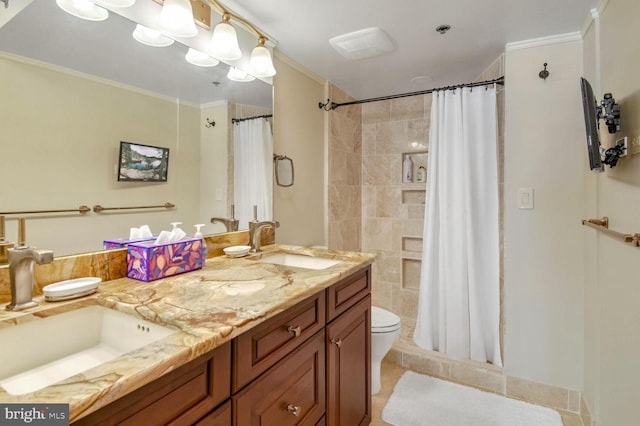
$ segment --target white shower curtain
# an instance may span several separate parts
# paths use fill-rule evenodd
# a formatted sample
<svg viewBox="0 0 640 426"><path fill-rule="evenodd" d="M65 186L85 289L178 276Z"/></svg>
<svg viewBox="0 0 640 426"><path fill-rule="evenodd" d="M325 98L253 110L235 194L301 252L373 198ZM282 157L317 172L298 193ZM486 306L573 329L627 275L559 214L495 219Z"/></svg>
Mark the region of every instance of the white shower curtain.
<svg viewBox="0 0 640 426"><path fill-rule="evenodd" d="M499 214L498 189L496 87L490 88L460 89L434 92L432 101L422 262L418 312L414 341L420 347L445 353L452 357L485 361L501 366L499 327L500 305L499 272Z"/></svg>
<svg viewBox="0 0 640 426"><path fill-rule="evenodd" d="M267 119L261 118L238 122L233 125L234 129L234 194L235 216L239 221L239 229L247 229L249 221L253 219L253 206L257 205L258 220L272 220L273 166L273 141L270 123Z"/></svg>

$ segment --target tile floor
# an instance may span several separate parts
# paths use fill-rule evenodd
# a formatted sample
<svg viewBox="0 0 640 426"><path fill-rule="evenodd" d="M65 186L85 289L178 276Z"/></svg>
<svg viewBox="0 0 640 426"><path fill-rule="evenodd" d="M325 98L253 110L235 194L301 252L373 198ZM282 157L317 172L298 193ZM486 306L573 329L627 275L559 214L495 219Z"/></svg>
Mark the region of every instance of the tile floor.
<svg viewBox="0 0 640 426"><path fill-rule="evenodd" d="M400 366L384 358L382 363L381 378L381 388L380 392L372 397L372 419L371 426L376 426L389 425L385 422L381 418L382 411L387 401L391 395L396 384L404 372L409 369ZM580 416L576 414L567 412L559 411L562 417L564 426L583 426Z"/></svg>

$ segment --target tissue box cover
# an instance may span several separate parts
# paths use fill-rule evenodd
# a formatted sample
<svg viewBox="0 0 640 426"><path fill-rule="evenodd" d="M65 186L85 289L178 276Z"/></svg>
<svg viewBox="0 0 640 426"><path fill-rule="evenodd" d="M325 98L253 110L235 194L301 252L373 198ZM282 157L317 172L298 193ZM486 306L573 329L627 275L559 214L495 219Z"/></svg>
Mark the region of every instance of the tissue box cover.
<svg viewBox="0 0 640 426"><path fill-rule="evenodd" d="M198 238L190 238L174 242L156 245L154 242L147 242L129 243L127 249L127 277L147 282L203 268L203 260L201 256L202 239Z"/></svg>
<svg viewBox="0 0 640 426"><path fill-rule="evenodd" d="M109 250L122 248L126 248L130 243L134 243L148 241L154 241L156 237L137 239L130 239L132 240L125 239L103 240L103 250Z"/></svg>

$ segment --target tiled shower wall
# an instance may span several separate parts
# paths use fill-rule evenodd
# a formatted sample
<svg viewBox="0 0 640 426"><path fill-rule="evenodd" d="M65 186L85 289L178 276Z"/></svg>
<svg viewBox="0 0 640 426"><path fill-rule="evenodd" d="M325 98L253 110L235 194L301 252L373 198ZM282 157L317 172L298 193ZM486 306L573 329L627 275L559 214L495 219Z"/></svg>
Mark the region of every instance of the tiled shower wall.
<svg viewBox="0 0 640 426"><path fill-rule="evenodd" d="M375 252L378 256L373 275L373 304L390 310L401 316L404 330L411 328L416 319L426 183L403 183L402 178L403 153L412 153L415 170L420 162L425 162L428 143L431 95L421 95L385 101L362 104L362 150L363 154L362 169L363 178L362 195L363 226L362 231L362 250L369 252Z"/></svg>
<svg viewBox="0 0 640 426"><path fill-rule="evenodd" d="M362 201L361 189L362 185L362 146L361 105L353 105L338 108L332 112L326 113L329 121L328 166L328 245L331 249L361 251ZM340 103L354 100L336 87L329 85L329 97L333 102Z"/></svg>

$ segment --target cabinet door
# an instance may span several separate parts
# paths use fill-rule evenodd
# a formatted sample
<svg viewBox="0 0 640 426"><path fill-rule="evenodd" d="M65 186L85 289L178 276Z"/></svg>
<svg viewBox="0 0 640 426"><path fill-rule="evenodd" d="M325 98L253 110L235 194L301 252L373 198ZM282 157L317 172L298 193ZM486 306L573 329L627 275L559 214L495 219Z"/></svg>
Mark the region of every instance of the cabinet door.
<svg viewBox="0 0 640 426"><path fill-rule="evenodd" d="M232 421L231 412L231 404L230 400L229 400L212 412L193 425L196 426L230 426Z"/></svg>
<svg viewBox="0 0 640 426"><path fill-rule="evenodd" d="M371 418L371 324L370 320L371 296L369 295L328 325L326 329L327 373L327 401L326 424L330 426L344 426L369 425Z"/></svg>
<svg viewBox="0 0 640 426"><path fill-rule="evenodd" d="M315 425L322 416L325 410L325 339L323 330L316 334L240 392L232 397L234 425L239 426L264 426Z"/></svg>

